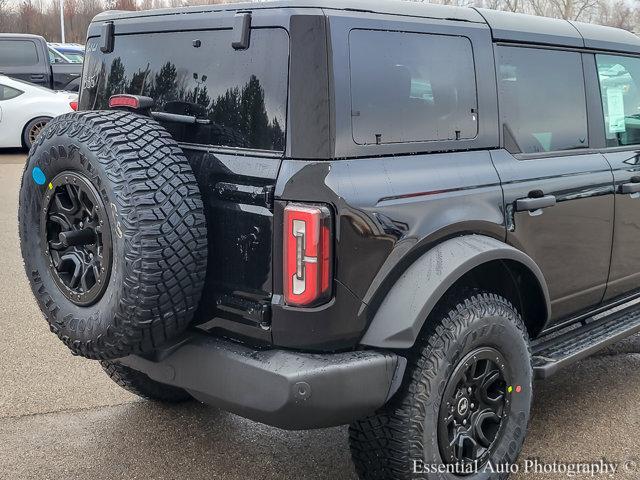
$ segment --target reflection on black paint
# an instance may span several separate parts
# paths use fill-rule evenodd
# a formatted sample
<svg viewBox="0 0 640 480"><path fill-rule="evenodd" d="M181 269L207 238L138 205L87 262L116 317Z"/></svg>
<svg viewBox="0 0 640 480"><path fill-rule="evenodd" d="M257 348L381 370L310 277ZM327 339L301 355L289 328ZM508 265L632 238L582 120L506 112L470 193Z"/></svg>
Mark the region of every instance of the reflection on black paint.
<svg viewBox="0 0 640 480"><path fill-rule="evenodd" d="M200 122L193 124L164 121L163 124L178 141L201 144L280 151L284 150L287 72L286 65L288 42L285 31L259 32L252 41L253 52L238 53L221 40L225 32L209 31L210 38L203 37L203 49L181 51L175 46L169 46L176 38L186 45L191 45L189 33L161 34L161 46L166 40L168 52L156 53L158 40L151 42L146 39L118 39L116 51L111 56L92 51L87 70L98 76L98 82L87 87L81 100L81 108L107 109L110 96L120 93L149 96L155 100L154 110L196 117ZM259 35L272 35L285 51L266 58L264 54L266 38L260 43ZM139 62L141 57L147 57L146 65ZM285 63L276 66L278 59ZM208 65L201 62L208 58ZM147 44L141 46L136 41Z"/></svg>

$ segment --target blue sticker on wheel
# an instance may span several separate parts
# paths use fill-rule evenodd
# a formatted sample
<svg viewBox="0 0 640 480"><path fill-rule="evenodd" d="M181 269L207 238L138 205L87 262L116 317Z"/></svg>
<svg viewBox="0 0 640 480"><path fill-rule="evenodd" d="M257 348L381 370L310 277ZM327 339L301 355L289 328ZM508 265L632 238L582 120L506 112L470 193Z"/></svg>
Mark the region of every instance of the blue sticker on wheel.
<svg viewBox="0 0 640 480"><path fill-rule="evenodd" d="M35 183L39 185L44 185L46 182L46 176L42 170L38 167L34 167L32 170L32 177Z"/></svg>

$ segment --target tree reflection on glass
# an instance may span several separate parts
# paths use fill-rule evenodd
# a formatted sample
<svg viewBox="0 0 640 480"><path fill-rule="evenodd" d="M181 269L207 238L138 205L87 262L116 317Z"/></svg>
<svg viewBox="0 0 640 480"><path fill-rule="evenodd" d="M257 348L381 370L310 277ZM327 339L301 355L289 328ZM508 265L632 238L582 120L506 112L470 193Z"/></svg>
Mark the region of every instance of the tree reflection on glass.
<svg viewBox="0 0 640 480"><path fill-rule="evenodd" d="M190 75L180 72L173 62L165 62L155 74L148 63L144 69L140 68L127 78L125 74L125 68L120 57L116 57L111 63L107 80L104 86L104 95L99 94L102 104L105 108L110 96L119 93L149 96L155 100L155 109L209 120L209 123L171 125L165 121L165 125L178 141L271 150L284 150L284 130L275 115L270 121L265 102L265 92L257 75L251 75L246 83L240 87L236 86L228 88L212 101L207 83L213 82L208 76L195 72Z"/></svg>

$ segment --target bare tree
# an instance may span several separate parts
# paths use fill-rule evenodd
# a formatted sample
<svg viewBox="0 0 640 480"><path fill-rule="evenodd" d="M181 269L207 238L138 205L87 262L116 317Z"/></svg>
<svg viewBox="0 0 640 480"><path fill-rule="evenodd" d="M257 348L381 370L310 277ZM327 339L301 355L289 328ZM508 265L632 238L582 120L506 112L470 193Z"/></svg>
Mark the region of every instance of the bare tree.
<svg viewBox="0 0 640 480"><path fill-rule="evenodd" d="M0 0L0 31L2 31L6 28L5 25L7 22L8 17L9 19L9 11L7 3L8 3L7 0Z"/></svg>
<svg viewBox="0 0 640 480"><path fill-rule="evenodd" d="M625 29L632 30L636 27L638 19L638 10L634 11L632 7L623 0L617 0L611 3L606 1L600 1L598 15L595 19L596 23Z"/></svg>

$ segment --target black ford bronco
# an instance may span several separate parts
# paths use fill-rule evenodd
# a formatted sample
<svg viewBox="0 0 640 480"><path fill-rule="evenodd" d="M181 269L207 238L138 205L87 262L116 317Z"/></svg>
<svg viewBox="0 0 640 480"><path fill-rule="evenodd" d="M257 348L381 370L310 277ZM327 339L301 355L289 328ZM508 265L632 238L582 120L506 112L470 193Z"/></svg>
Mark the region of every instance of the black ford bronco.
<svg viewBox="0 0 640 480"><path fill-rule="evenodd" d="M194 398L255 420L291 430L350 424L350 445L357 472L364 479L446 478L503 479L496 466L516 461L527 431L534 378L543 378L613 342L640 331L640 247L640 38L622 30L486 10L415 3L295 0L288 2L208 6L141 12L109 12L98 15L89 27L79 111L53 120L32 147L22 181L19 217L23 257L33 292L54 333L76 354L99 360L114 381L143 397L172 402Z"/></svg>

